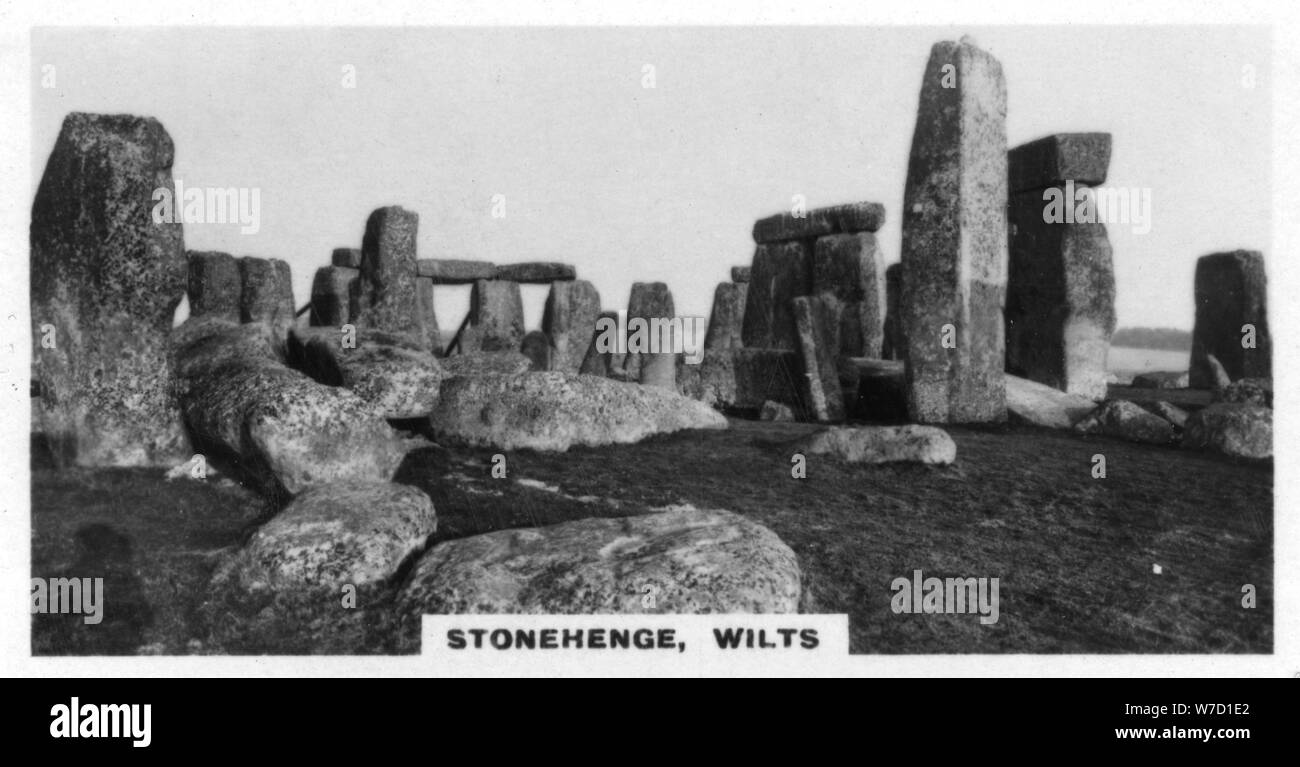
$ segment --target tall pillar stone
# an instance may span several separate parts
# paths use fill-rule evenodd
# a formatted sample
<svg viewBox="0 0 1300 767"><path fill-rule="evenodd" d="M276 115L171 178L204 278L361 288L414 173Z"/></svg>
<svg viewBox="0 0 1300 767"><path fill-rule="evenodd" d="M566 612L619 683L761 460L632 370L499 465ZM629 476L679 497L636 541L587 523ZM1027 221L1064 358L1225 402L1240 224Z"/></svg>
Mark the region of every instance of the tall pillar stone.
<svg viewBox="0 0 1300 767"><path fill-rule="evenodd" d="M1196 307L1189 381L1191 388L1212 388L1215 381L1208 355L1216 358L1233 381L1246 377L1271 378L1271 342L1267 313L1267 282L1263 255L1257 251L1238 250L1202 256L1197 263L1194 286Z"/></svg>
<svg viewBox="0 0 1300 767"><path fill-rule="evenodd" d="M187 265L178 206L155 223L156 189L172 193L173 142L158 120L128 115L71 113L65 118L35 195L30 230L30 294L33 329L33 375L42 396L33 401L35 427L47 438L60 465L101 466L169 465L188 459L188 444L172 387L167 342L175 311L187 289Z"/></svg>
<svg viewBox="0 0 1300 767"><path fill-rule="evenodd" d="M362 254L358 284L355 323L361 326L393 332L410 334L418 330L412 326L417 315L416 252L419 215L397 206L376 209L368 218L362 244Z"/></svg>
<svg viewBox="0 0 1300 767"><path fill-rule="evenodd" d="M805 401L813 417L819 422L839 422L845 419L845 406L839 380L837 361L838 338L833 326L843 314L834 295L827 294L810 297L800 297L793 300L793 305L803 361Z"/></svg>
<svg viewBox="0 0 1300 767"><path fill-rule="evenodd" d="M882 264L874 233L859 232L850 234L837 234L820 237L815 241L813 267L813 294L831 295L838 299L840 307L839 348L830 350L836 356L879 358L881 354L885 313L885 290Z"/></svg>
<svg viewBox="0 0 1300 767"><path fill-rule="evenodd" d="M625 356L614 351L613 344L602 344L599 333L594 332L592 339L579 371L582 374L610 377L617 370L622 371ZM615 311L600 311L594 324L614 328L618 328L619 318L619 313Z"/></svg>
<svg viewBox="0 0 1300 767"><path fill-rule="evenodd" d="M812 287L812 250L806 241L795 240L760 244L756 249L753 261L742 326L742 339L745 347L794 350L799 348L791 301L796 297L810 294Z"/></svg>
<svg viewBox="0 0 1300 767"><path fill-rule="evenodd" d="M882 360L902 360L905 355L905 345L902 334L902 324L899 312L899 303L902 290L902 263L895 263L888 266L885 270L886 300L886 309L882 347Z"/></svg>
<svg viewBox="0 0 1300 767"><path fill-rule="evenodd" d="M664 282L646 283L638 282L633 284L629 298L627 314L629 348L624 367L628 380L635 380L647 385L676 389L677 365L678 354L664 349L672 349L671 344L682 340L674 339L671 332L654 333L654 328L663 326L657 320L671 320L675 315L673 296ZM633 325L634 318L647 322L643 337L648 341L654 336L659 353L636 353L632 351L633 338L638 334Z"/></svg>
<svg viewBox="0 0 1300 767"><path fill-rule="evenodd" d="M309 324L316 326L330 326L337 327L352 322L350 304L354 284L359 274L359 269L338 266L326 266L318 269L313 280L311 295L312 310Z"/></svg>
<svg viewBox="0 0 1300 767"><path fill-rule="evenodd" d="M495 280L479 280L474 283L471 292L469 324L477 348L462 348L462 353L472 353L476 351L518 351L525 333L524 326L522 297L519 284L511 281Z"/></svg>
<svg viewBox="0 0 1300 767"><path fill-rule="evenodd" d="M187 253L188 272L187 292L191 317L214 317L235 322L240 322L241 281L238 261L229 254L217 252L197 252L191 251Z"/></svg>
<svg viewBox="0 0 1300 767"><path fill-rule="evenodd" d="M1074 220L1073 208L1092 187L1105 182L1110 154L1111 138L1106 132L1052 135L1013 149L1008 156L1011 198L1009 206L1010 246L1006 306L1006 372L1095 400L1106 398L1106 359L1115 325L1115 288L1111 248L1104 223ZM1071 216L1055 215L1071 205Z"/></svg>
<svg viewBox="0 0 1300 767"><path fill-rule="evenodd" d="M414 320L415 329L419 337L423 350L435 354L442 354L441 337L435 310L434 295L434 284L431 278L424 277L416 277L416 310Z"/></svg>
<svg viewBox="0 0 1300 767"><path fill-rule="evenodd" d="M1000 422L1006 419L1004 372L1005 356L1003 309L1007 264L1007 203L1006 88L999 62L964 38L961 42L941 42L933 45L922 85L905 190L902 257L903 281L901 312L906 343L907 407L913 420L923 423Z"/></svg>
<svg viewBox="0 0 1300 767"><path fill-rule="evenodd" d="M594 338L596 322L601 313L600 296L594 285L586 280L552 282L545 305L542 322L542 329L548 336L552 345L551 369L572 374L579 373Z"/></svg>
<svg viewBox="0 0 1300 767"><path fill-rule="evenodd" d="M718 283L716 288L704 344L704 349L731 349L740 348L743 344L742 337L743 319L748 289L748 284L744 282Z"/></svg>
<svg viewBox="0 0 1300 767"><path fill-rule="evenodd" d="M287 262L277 259L266 259L247 256L239 259L241 289L240 322L263 322L268 324L281 336L285 336L294 324L296 311L292 291L291 270Z"/></svg>

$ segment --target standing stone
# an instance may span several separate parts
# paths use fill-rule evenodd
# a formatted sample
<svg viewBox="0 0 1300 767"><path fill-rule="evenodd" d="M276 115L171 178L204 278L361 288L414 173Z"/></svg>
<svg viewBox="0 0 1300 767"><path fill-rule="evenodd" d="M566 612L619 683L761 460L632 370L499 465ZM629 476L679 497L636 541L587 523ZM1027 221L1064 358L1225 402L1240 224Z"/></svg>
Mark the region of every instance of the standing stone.
<svg viewBox="0 0 1300 767"><path fill-rule="evenodd" d="M742 337L745 347L795 350L799 348L791 303L794 298L810 294L812 286L812 252L808 244L801 241L758 245L755 252L747 295L742 328Z"/></svg>
<svg viewBox="0 0 1300 767"><path fill-rule="evenodd" d="M552 282L543 313L542 328L549 338L553 348L550 369L568 373L579 373L594 339L596 321L600 315L600 295L592 283L585 280Z"/></svg>
<svg viewBox="0 0 1300 767"><path fill-rule="evenodd" d="M331 262L332 266L354 269L359 269L361 264L362 254L361 249L355 248L337 248L332 251Z"/></svg>
<svg viewBox="0 0 1300 767"><path fill-rule="evenodd" d="M265 322L279 333L287 333L293 326L296 312L292 293L291 272L288 263L278 259L266 259L245 256L239 260L241 286L240 322Z"/></svg>
<svg viewBox="0 0 1300 767"><path fill-rule="evenodd" d="M902 325L899 309L899 303L902 290L902 263L894 263L885 268L886 308L882 345L882 358L888 360L902 360L905 355L905 345L902 334Z"/></svg>
<svg viewBox="0 0 1300 767"><path fill-rule="evenodd" d="M1244 377L1271 378L1271 343L1267 313L1267 282L1263 257L1259 251L1238 250L1204 256L1198 260L1194 284L1196 307L1190 374L1191 388L1211 388L1215 382L1206 355L1215 356L1233 381ZM1254 326L1254 348L1243 348L1249 336L1242 328L1247 325Z"/></svg>
<svg viewBox="0 0 1300 767"><path fill-rule="evenodd" d="M416 277L416 310L414 320L415 330L422 343L423 350L435 354L442 354L440 333L435 310L434 297L434 284L431 279L423 277Z"/></svg>
<svg viewBox="0 0 1300 767"><path fill-rule="evenodd" d="M903 228L903 288L901 304L906 350L909 413L915 421L926 423L1001 422L1006 420L1004 377L1005 352L1003 314L1007 256L1007 205L1006 88L999 62L966 40L934 44L924 76L906 183Z"/></svg>
<svg viewBox="0 0 1300 767"><path fill-rule="evenodd" d="M526 262L520 263L501 265L497 267L495 279L506 280L527 284L547 284L559 281L573 281L576 277L576 270L574 266L560 263L548 262Z"/></svg>
<svg viewBox="0 0 1300 767"><path fill-rule="evenodd" d="M191 317L211 316L235 322L240 320L241 282L238 261L231 255L219 252L197 252L191 251L187 253L188 269L188 281L187 290Z"/></svg>
<svg viewBox="0 0 1300 767"><path fill-rule="evenodd" d="M399 333L412 331L413 318L417 316L416 255L418 215L396 205L375 210L369 217L363 239L362 258L357 286L357 316L352 319L358 325Z"/></svg>
<svg viewBox="0 0 1300 767"><path fill-rule="evenodd" d="M615 370L621 371L625 360L624 355L616 352L613 343L615 339L611 336L609 340L609 348L602 348L601 333L597 329L593 335L590 345L580 367L579 373L604 377L610 377ZM602 325L617 328L619 319L619 313L615 311L601 311L598 315L594 326L599 329ZM611 320L613 325L607 325Z"/></svg>
<svg viewBox="0 0 1300 767"><path fill-rule="evenodd" d="M171 373L165 346L175 310L186 290L187 268L181 223L154 223L155 189L172 190L173 142L158 120L127 115L69 114L65 119L39 185L33 205L30 232L30 294L33 329L33 375L42 395L32 414L54 449L56 461L86 466L167 465L190 457L178 407L169 386Z"/></svg>
<svg viewBox="0 0 1300 767"><path fill-rule="evenodd" d="M731 278L732 282L740 284L746 284L750 282L751 274L751 266L736 266L731 268Z"/></svg>
<svg viewBox="0 0 1300 767"><path fill-rule="evenodd" d="M309 324L316 326L332 326L337 327L351 322L350 301L354 283L360 272L356 269L338 266L326 266L318 269L313 281L311 293L312 310Z"/></svg>
<svg viewBox="0 0 1300 767"><path fill-rule="evenodd" d="M473 348L466 348L462 340L462 353L472 353L476 351L518 351L525 332L524 327L522 298L519 283L496 280L480 280L475 282L471 290L469 325L472 329Z"/></svg>
<svg viewBox="0 0 1300 767"><path fill-rule="evenodd" d="M830 295L815 297L802 297L792 300L805 371L804 382L807 402L815 419L821 422L838 422L844 420L845 410L836 361L837 356L834 335L830 330L830 323L841 313L825 311L822 304L838 302Z"/></svg>
<svg viewBox="0 0 1300 767"><path fill-rule="evenodd" d="M839 348L828 350L834 355L880 358L883 341L883 328L885 309L885 287L881 261L874 234L859 231L858 233L829 235L817 239L814 248L813 275L813 293L836 296L842 306L840 326L837 332L840 342Z"/></svg>
<svg viewBox="0 0 1300 767"><path fill-rule="evenodd" d="M521 343L520 352L531 361L530 370L537 372L544 372L550 370L552 365L552 356L551 339L544 331L534 330L526 334Z"/></svg>
<svg viewBox="0 0 1300 767"><path fill-rule="evenodd" d="M748 289L747 283L720 283L716 288L707 332L704 344L705 349L727 349L740 348L743 344L742 339L743 317Z"/></svg>
<svg viewBox="0 0 1300 767"><path fill-rule="evenodd" d="M1055 135L1015 148L1008 154L1012 196L1008 210L1011 230L1006 306L1006 371L1095 401L1106 398L1106 358L1116 321L1114 305L1115 291L1111 248L1104 223L1053 220L1049 204L1076 206L1070 194L1089 193L1087 184L1104 182L1110 150L1109 133Z"/></svg>
<svg viewBox="0 0 1300 767"><path fill-rule="evenodd" d="M673 297L666 284L661 282L647 283L637 282L632 285L627 312L628 334L628 352L624 366L629 380L636 380L644 384L676 389L676 354L672 353L672 345L676 340L671 332L656 332L657 328L665 327L663 320L669 320L675 316ZM635 353L633 348L638 336L645 342L642 348L659 348L659 353ZM639 332L634 326L633 319L645 320L645 329ZM652 339L655 346L650 346Z"/></svg>

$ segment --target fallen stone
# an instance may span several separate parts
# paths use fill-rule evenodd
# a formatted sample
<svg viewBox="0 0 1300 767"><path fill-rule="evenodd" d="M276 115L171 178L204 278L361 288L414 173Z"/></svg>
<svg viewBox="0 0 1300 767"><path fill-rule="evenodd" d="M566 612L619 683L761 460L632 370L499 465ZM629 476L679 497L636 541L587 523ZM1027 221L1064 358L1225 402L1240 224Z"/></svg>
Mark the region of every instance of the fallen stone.
<svg viewBox="0 0 1300 767"><path fill-rule="evenodd" d="M1063 185L1069 180L1080 186L1099 186L1106 180L1111 153L1111 134L1102 132L1089 133L1070 133L1051 135L1019 146L1010 150L1008 159L1010 192L1014 193Z"/></svg>
<svg viewBox="0 0 1300 767"><path fill-rule="evenodd" d="M311 326L341 326L352 322L351 307L351 298L354 289L353 285L359 274L357 269L338 266L320 267L314 276L311 293L311 301L312 307L310 321Z"/></svg>
<svg viewBox="0 0 1300 767"><path fill-rule="evenodd" d="M1272 408L1273 404L1273 387L1271 378L1243 378L1214 391L1212 395L1212 402L1237 403L1259 405Z"/></svg>
<svg viewBox="0 0 1300 767"><path fill-rule="evenodd" d="M750 281L751 273L751 267L747 266L735 266L731 268L731 279L733 283L741 284L745 284Z"/></svg>
<svg viewBox="0 0 1300 767"><path fill-rule="evenodd" d="M909 411L914 420L924 423L999 422L1006 419L1004 379L1005 351L1003 313L1008 242L1007 223L1006 89L1000 64L989 54L966 42L940 42L933 46L923 81L906 182L903 228L903 289L900 303L908 369ZM951 326L953 344L945 344L945 326ZM944 79L947 72L956 72L956 83Z"/></svg>
<svg viewBox="0 0 1300 767"><path fill-rule="evenodd" d="M153 224L154 189L172 189L173 142L159 122L153 118L73 112L65 118L39 184L31 211L29 277L33 348L33 378L43 396L33 402L33 419L54 447L58 463L85 466L161 466L186 460L191 454L171 388L166 343L176 309L187 288L187 267L181 222Z"/></svg>
<svg viewBox="0 0 1300 767"><path fill-rule="evenodd" d="M505 264L497 266L496 279L516 282L526 284L548 284L560 281L571 281L576 279L576 270L574 266L560 263L536 262L527 262L523 263Z"/></svg>
<svg viewBox="0 0 1300 767"><path fill-rule="evenodd" d="M796 420L795 414L790 407L784 404L770 401L768 401L763 404L759 414L759 419L763 421L782 422L792 422Z"/></svg>
<svg viewBox="0 0 1300 767"><path fill-rule="evenodd" d="M294 326L296 310L292 290L291 269L283 260L243 257L239 259L241 287L240 322L260 322L269 324L281 338Z"/></svg>
<svg viewBox="0 0 1300 767"><path fill-rule="evenodd" d="M413 322L419 312L416 279L416 250L419 216L396 205L376 209L368 217L362 244L362 258L355 289L357 297L354 325L392 332L411 332Z"/></svg>
<svg viewBox="0 0 1300 767"><path fill-rule="evenodd" d="M594 446L635 443L651 435L700 428L727 428L726 418L703 404L659 387L630 385L604 378L551 372L508 377L460 377L445 380L431 423L437 437L475 447L492 447L505 450L528 449L563 452L573 446Z"/></svg>
<svg viewBox="0 0 1300 767"><path fill-rule="evenodd" d="M1074 425L1075 431L1087 434L1097 434L1122 438L1130 441L1161 445L1173 442L1176 436L1173 425L1166 419L1147 411L1133 401L1111 400L1105 402Z"/></svg>
<svg viewBox="0 0 1300 767"><path fill-rule="evenodd" d="M850 234L829 235L817 239L814 248L812 289L814 294L835 296L843 308L840 320L838 354L857 357L880 358L883 341L883 325L885 317L885 290L883 269L874 235L864 232Z"/></svg>
<svg viewBox="0 0 1300 767"><path fill-rule="evenodd" d="M631 517L585 519L538 528L507 530L436 544L420 559L399 599L398 609L408 614L561 614L661 613L665 614L796 613L802 588L798 558L771 530L733 512L677 507L657 513Z"/></svg>
<svg viewBox="0 0 1300 767"><path fill-rule="evenodd" d="M531 371L532 361L522 353L512 350L506 351L454 355L439 359L445 378L458 376L477 377L507 377L519 375Z"/></svg>
<svg viewBox="0 0 1300 767"><path fill-rule="evenodd" d="M1238 250L1204 256L1198 260L1194 284L1196 307L1190 375L1191 388L1213 388L1214 378L1207 357L1212 354L1222 365L1230 379L1271 377L1271 343L1267 312L1267 281L1263 256L1259 251ZM1254 348L1243 348L1249 334L1243 328L1248 325L1254 327Z"/></svg>
<svg viewBox="0 0 1300 767"><path fill-rule="evenodd" d="M835 312L828 312L823 305L837 303L833 296L811 298L807 297L794 298L793 304L805 373L803 384L807 393L805 400L810 406L812 416L818 421L826 423L841 422L845 417L845 408L838 375L836 347L829 326L834 320ZM826 317L828 313L832 314L831 321Z"/></svg>
<svg viewBox="0 0 1300 767"><path fill-rule="evenodd" d="M1189 382L1189 374L1185 371L1153 371L1135 375L1129 385L1135 388L1156 389L1175 389L1188 388Z"/></svg>
<svg viewBox="0 0 1300 767"><path fill-rule="evenodd" d="M332 251L331 260L331 266L360 270L362 258L362 250L358 248L337 248Z"/></svg>
<svg viewBox="0 0 1300 767"><path fill-rule="evenodd" d="M704 345L704 349L729 349L740 348L743 344L742 335L743 319L748 287L746 283L735 282L731 283L719 283L716 287Z"/></svg>
<svg viewBox="0 0 1300 767"><path fill-rule="evenodd" d="M1168 421L1180 430L1184 429L1189 416L1188 412L1169 403L1164 401L1158 401L1146 406L1153 413L1163 418Z"/></svg>
<svg viewBox="0 0 1300 767"><path fill-rule="evenodd" d="M585 280L553 282L545 305L542 322L542 331L546 333L552 345L551 369L569 373L579 373L594 341L596 322L601 313L600 295L592 283Z"/></svg>
<svg viewBox="0 0 1300 767"><path fill-rule="evenodd" d="M461 339L461 353L505 351L514 351L518 350L525 334L521 291L518 283L498 280L479 280L474 283L470 298L469 326L473 328L474 342L468 345L466 337Z"/></svg>
<svg viewBox="0 0 1300 767"><path fill-rule="evenodd" d="M480 280L492 280L497 278L497 266L490 262L444 259L417 259L417 275L429 278L436 284L471 284Z"/></svg>
<svg viewBox="0 0 1300 767"><path fill-rule="evenodd" d="M436 405L443 373L438 359L423 349L421 340L411 336L403 343L382 332L358 330L352 346L344 345L344 335L337 329L329 328L324 332L293 330L290 342L290 358L293 365L316 381L331 386L343 386L374 407L379 414L388 419L408 419L428 416Z"/></svg>
<svg viewBox="0 0 1300 767"><path fill-rule="evenodd" d="M886 308L882 339L882 358L892 360L904 360L906 346L902 334L902 323L900 315L899 304L902 288L902 263L894 263L885 268Z"/></svg>
<svg viewBox="0 0 1300 767"><path fill-rule="evenodd" d="M1272 421L1273 409L1259 405L1238 403L1214 403L1189 416L1186 424L1182 445L1186 448L1213 451L1236 458L1257 459L1271 458L1273 454Z"/></svg>
<svg viewBox="0 0 1300 767"><path fill-rule="evenodd" d="M539 372L543 372L551 369L551 358L552 354L551 342L547 334L541 331L531 331L525 335L521 344L521 353L530 360L530 370Z"/></svg>
<svg viewBox="0 0 1300 767"><path fill-rule="evenodd" d="M213 316L235 322L240 321L241 285L239 262L227 253L187 251L188 273L187 292L191 317Z"/></svg>
<svg viewBox="0 0 1300 767"><path fill-rule="evenodd" d="M803 453L819 455L831 455L846 462L874 464L897 462L917 462L927 464L950 464L956 459L956 446L947 433L937 427L912 425L900 426L832 427L813 435L803 446Z"/></svg>
<svg viewBox="0 0 1300 767"><path fill-rule="evenodd" d="M1049 386L1008 374L1005 382L1008 411L1012 418L1031 425L1057 429L1068 429L1096 409L1096 402L1082 395L1071 394Z"/></svg>
<svg viewBox="0 0 1300 767"><path fill-rule="evenodd" d="M755 252L750 283L748 288L742 326L742 339L746 347L797 350L798 337L795 329L792 302L795 297L809 295L812 290L812 251L807 243L797 241L759 245Z"/></svg>

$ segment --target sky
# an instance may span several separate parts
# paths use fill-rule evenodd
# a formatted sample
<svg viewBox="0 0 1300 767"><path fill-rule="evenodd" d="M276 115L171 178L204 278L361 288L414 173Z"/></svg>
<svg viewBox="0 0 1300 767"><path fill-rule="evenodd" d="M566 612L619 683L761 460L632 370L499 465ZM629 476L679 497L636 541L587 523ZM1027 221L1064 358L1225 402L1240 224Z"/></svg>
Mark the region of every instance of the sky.
<svg viewBox="0 0 1300 767"><path fill-rule="evenodd" d="M968 35L1001 61L1007 82L1009 146L1058 132L1105 131L1114 135L1108 186L1150 191L1151 231L1112 223L1118 325L1192 328L1194 263L1200 255L1239 247L1267 251L1271 236L1270 38L1264 27L799 27L45 28L32 31L33 77L54 73L53 87L33 87L33 193L65 114L74 111L145 114L160 119L177 146L173 175L187 186L259 189L260 230L242 234L239 223L186 225L186 248L284 259L292 266L296 303L307 303L313 274L335 247L359 247L367 216L374 208L397 204L419 213L418 257L570 263L599 289L605 309L624 309L633 281L664 281L672 290L679 316L708 316L715 285L753 257L752 221L790 208L797 194L811 207L869 199L886 205L888 220L877 236L886 264L899 260L901 205L922 75L931 44ZM435 292L440 327L454 329L467 311L468 287L446 287ZM524 286L527 327L540 326L546 286Z"/></svg>

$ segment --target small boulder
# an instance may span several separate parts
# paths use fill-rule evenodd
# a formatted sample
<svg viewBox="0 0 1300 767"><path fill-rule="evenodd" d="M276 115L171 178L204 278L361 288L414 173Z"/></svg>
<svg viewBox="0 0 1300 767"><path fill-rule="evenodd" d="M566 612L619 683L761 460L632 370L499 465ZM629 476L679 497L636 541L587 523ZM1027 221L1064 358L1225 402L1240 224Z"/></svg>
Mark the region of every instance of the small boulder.
<svg viewBox="0 0 1300 767"><path fill-rule="evenodd" d="M1087 434L1098 434L1122 438L1132 441L1153 444L1168 444L1174 441L1176 435L1171 422L1144 409L1134 402L1110 399L1074 425L1075 431Z"/></svg>
<svg viewBox="0 0 1300 767"><path fill-rule="evenodd" d="M951 464L956 458L956 445L944 430L932 426L906 425L901 426L831 427L812 436L804 445L803 452L810 454L827 454L848 462L875 464L895 462L917 462L927 464Z"/></svg>
<svg viewBox="0 0 1300 767"><path fill-rule="evenodd" d="M1272 409L1273 403L1273 387L1271 378L1243 378L1213 392L1213 402L1219 402L1261 405Z"/></svg>
<svg viewBox="0 0 1300 767"><path fill-rule="evenodd" d="M1214 451L1236 458L1257 459L1271 458L1273 453L1272 422L1273 409L1256 404L1233 403L1222 402L1211 405L1191 415L1187 420L1182 446L1186 448Z"/></svg>
<svg viewBox="0 0 1300 767"><path fill-rule="evenodd" d="M1157 401L1146 406L1153 413L1167 420L1180 430L1184 429L1189 415L1186 411L1167 402L1163 401Z"/></svg>
<svg viewBox="0 0 1300 767"><path fill-rule="evenodd" d="M759 419L763 421L784 422L792 422L797 420L793 411L790 407L784 404L770 401L764 402L759 414Z"/></svg>

